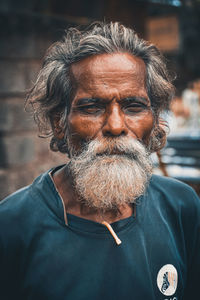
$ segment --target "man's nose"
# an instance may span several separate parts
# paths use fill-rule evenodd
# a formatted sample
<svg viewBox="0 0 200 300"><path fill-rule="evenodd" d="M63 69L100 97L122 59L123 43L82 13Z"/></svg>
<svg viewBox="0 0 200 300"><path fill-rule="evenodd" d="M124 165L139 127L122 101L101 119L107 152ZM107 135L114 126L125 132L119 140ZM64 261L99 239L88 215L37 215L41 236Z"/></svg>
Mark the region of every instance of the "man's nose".
<svg viewBox="0 0 200 300"><path fill-rule="evenodd" d="M118 106L111 108L109 112L107 113L107 117L105 121L105 123L102 130L104 136L117 137L117 136L126 135L128 132L124 119L124 115L123 113Z"/></svg>

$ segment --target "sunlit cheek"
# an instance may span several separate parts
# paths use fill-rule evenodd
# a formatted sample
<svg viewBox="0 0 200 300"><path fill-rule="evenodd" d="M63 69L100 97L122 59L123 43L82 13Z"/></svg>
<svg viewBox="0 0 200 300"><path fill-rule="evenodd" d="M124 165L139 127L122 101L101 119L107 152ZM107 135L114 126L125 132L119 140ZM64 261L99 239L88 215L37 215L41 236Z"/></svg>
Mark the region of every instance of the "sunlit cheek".
<svg viewBox="0 0 200 300"><path fill-rule="evenodd" d="M149 139L152 131L153 125L154 123L152 114L143 114L143 115L132 118L129 118L127 121L127 125L132 132L137 138L141 140L146 144L148 144Z"/></svg>
<svg viewBox="0 0 200 300"><path fill-rule="evenodd" d="M154 124L153 116L149 115L151 116L147 116L145 120L144 122L143 120L143 138L142 138L144 143L147 145L148 145L150 138L153 128Z"/></svg>
<svg viewBox="0 0 200 300"><path fill-rule="evenodd" d="M98 121L92 119L79 117L69 118L69 133L73 139L78 139L87 140L91 138L95 135L98 130Z"/></svg>

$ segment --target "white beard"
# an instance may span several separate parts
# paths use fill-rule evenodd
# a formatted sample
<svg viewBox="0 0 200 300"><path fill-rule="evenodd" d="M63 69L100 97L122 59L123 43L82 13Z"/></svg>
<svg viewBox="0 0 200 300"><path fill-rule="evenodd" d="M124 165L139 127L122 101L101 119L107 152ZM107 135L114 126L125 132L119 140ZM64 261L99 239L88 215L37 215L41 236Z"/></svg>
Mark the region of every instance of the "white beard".
<svg viewBox="0 0 200 300"><path fill-rule="evenodd" d="M102 211L115 210L122 205L134 203L137 198L145 192L146 186L152 174L152 165L149 158L149 154L140 142L130 138L125 137L121 138L105 138L101 141L95 140L91 141L83 151L79 154L75 156L72 146L70 148L70 142L68 139L68 144L70 149L71 159L68 166L73 178L74 187L79 197L79 199L85 206Z"/></svg>

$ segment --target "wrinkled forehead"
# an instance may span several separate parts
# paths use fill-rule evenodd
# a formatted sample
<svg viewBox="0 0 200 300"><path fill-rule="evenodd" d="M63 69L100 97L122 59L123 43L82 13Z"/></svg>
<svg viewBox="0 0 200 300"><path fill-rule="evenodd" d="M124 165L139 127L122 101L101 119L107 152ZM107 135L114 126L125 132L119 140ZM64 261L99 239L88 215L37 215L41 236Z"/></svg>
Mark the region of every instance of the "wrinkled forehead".
<svg viewBox="0 0 200 300"><path fill-rule="evenodd" d="M101 54L88 57L76 63L71 66L72 81L73 91L71 95L71 103L75 103L79 98L92 98L110 100L114 98L118 100L133 97L141 97L146 98L150 103L146 86L146 67L143 60L128 53L114 53L112 54Z"/></svg>
<svg viewBox="0 0 200 300"><path fill-rule="evenodd" d="M144 62L142 59L132 55L128 53L115 53L111 54L101 54L88 57L72 65L71 69L73 85L76 90L79 89L91 91L98 91L98 89L113 89L117 88L119 92L129 90L137 91L146 92L146 67Z"/></svg>

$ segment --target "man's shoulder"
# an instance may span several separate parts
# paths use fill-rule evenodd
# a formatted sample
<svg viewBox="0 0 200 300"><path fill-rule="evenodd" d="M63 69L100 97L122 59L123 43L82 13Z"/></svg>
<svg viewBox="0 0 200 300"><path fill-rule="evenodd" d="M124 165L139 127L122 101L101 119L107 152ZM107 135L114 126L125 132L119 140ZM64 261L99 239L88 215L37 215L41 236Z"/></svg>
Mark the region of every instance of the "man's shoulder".
<svg viewBox="0 0 200 300"><path fill-rule="evenodd" d="M11 220L15 220L19 222L21 219L25 218L26 215L31 215L34 209L38 207L40 204L40 198L42 198L42 196L40 196L40 192L43 188L43 184L41 184L41 183L47 175L47 172L46 172L37 177L33 182L33 183L27 186L20 189L8 196L0 202L0 223L5 222L6 218L9 222Z"/></svg>
<svg viewBox="0 0 200 300"><path fill-rule="evenodd" d="M36 178L32 184L17 191L0 202L0 243L6 244L17 244L21 241L25 241L32 238L39 228L41 228L47 224L65 224L62 202L54 186L53 182L48 173L52 170L49 170Z"/></svg>
<svg viewBox="0 0 200 300"><path fill-rule="evenodd" d="M0 201L0 214L5 211L7 214L11 209L11 211L15 211L16 209L21 207L21 205L26 203L27 199L30 199L31 195L31 185L27 186L26 186L20 189L8 196L4 199Z"/></svg>
<svg viewBox="0 0 200 300"><path fill-rule="evenodd" d="M179 180L169 177L162 176L158 175L153 175L150 181L150 186L151 188L166 192L177 192L177 190L180 194L180 192L189 193L195 194L194 190L187 184Z"/></svg>
<svg viewBox="0 0 200 300"><path fill-rule="evenodd" d="M148 193L152 195L152 197L157 200L155 201L160 201L166 205L168 204L168 205L172 206L177 209L178 208L182 207L191 210L191 209L195 209L197 208L200 212L200 200L197 195L195 191L187 184L173 178L165 177L163 176L153 175L150 182L148 190Z"/></svg>
<svg viewBox="0 0 200 300"><path fill-rule="evenodd" d="M31 213L33 206L33 202L31 198L31 192L30 194L31 185L26 187L22 188L4 199L0 203L0 241L2 249L4 244L6 245L11 243L11 245L16 244L20 241L20 237L22 233L26 230L27 226L27 220Z"/></svg>

